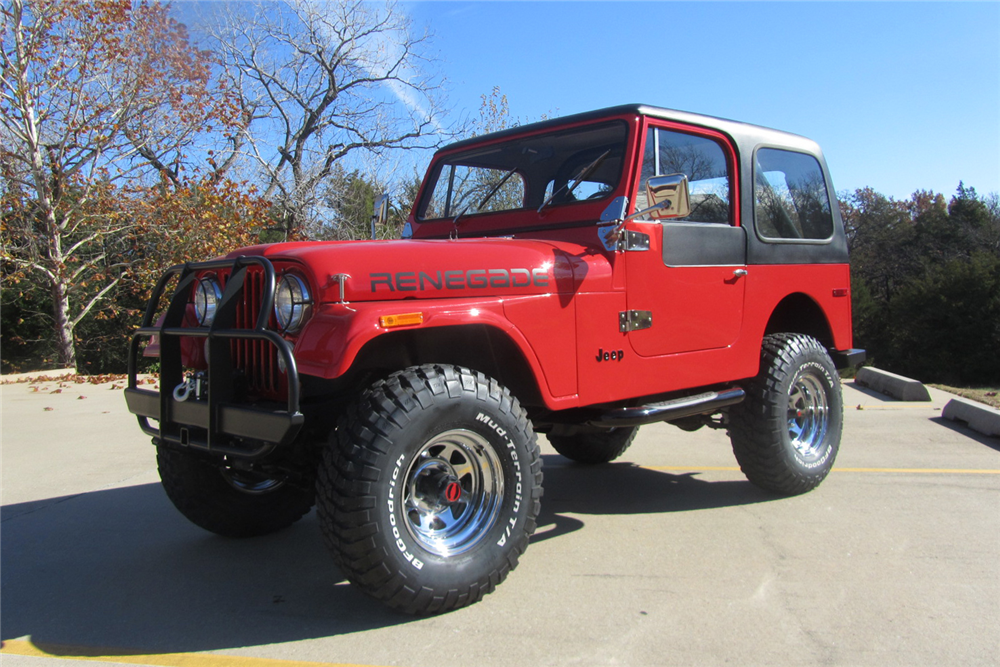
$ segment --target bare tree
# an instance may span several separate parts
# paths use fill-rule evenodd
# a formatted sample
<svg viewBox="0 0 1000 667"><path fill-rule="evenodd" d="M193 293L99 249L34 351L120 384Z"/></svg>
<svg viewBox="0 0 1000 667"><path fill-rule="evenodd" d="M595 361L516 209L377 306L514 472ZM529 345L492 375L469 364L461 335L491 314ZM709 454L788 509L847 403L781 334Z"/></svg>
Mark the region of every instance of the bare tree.
<svg viewBox="0 0 1000 667"><path fill-rule="evenodd" d="M381 5L363 0L335 0L328 2L288 0L259 4L229 6L213 36L227 72L239 93L243 132L234 138L228 155L219 160L231 165L235 156L247 157L261 172L264 196L276 202L286 237L315 224L323 205L321 182L330 176L340 160L365 153L380 156L389 150L427 148L447 134L437 120L440 110L440 82L424 74L430 63L423 53L428 37L414 35L408 17L391 2Z"/></svg>
<svg viewBox="0 0 1000 667"><path fill-rule="evenodd" d="M177 182L184 149L220 110L210 84L210 71L201 54L190 47L184 27L168 17L166 5L125 0L97 3L80 0L13 0L0 6L0 169L4 175L2 245L6 281L47 289L52 305L56 345L62 365L76 366L74 329L119 282L130 251L126 244L135 222L125 209L140 180L157 174L164 183Z"/></svg>

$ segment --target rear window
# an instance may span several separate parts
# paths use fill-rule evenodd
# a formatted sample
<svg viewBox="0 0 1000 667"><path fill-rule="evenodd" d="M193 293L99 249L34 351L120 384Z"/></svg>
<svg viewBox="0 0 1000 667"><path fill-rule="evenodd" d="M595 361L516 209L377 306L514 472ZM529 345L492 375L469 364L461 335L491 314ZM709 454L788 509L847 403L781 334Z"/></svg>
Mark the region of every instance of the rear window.
<svg viewBox="0 0 1000 667"><path fill-rule="evenodd" d="M773 148L761 148L756 152L754 181L755 220L758 234L766 240L829 240L833 233L833 223L830 198L819 162L811 155Z"/></svg>

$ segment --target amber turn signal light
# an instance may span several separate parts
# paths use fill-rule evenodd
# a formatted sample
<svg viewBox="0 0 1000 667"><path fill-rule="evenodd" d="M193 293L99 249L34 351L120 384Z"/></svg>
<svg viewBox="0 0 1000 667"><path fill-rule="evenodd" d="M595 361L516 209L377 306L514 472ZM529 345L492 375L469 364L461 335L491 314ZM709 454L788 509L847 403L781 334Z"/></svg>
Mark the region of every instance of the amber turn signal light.
<svg viewBox="0 0 1000 667"><path fill-rule="evenodd" d="M413 313L406 313L402 314L381 316L379 319L380 326L387 329L397 327L419 325L423 323L423 315L420 311Z"/></svg>

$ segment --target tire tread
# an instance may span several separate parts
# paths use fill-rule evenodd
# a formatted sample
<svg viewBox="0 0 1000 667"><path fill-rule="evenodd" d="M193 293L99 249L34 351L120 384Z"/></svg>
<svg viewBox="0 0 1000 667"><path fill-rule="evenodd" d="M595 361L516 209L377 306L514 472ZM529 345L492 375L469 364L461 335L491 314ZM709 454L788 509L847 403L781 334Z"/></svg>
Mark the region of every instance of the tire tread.
<svg viewBox="0 0 1000 667"><path fill-rule="evenodd" d="M526 414L516 399L495 380L465 368L443 365L424 365L397 372L374 384L342 415L336 431L336 442L325 449L317 480L317 502L326 542L336 564L349 580L376 598L407 613L426 614L448 611L476 602L505 579L527 547L540 507L542 472L538 446ZM500 568L487 572L464 587L441 591L412 586L404 573L391 571L385 561L386 553L372 536L375 529L373 511L377 503L372 486L384 472L372 464L389 451L387 444L394 430L405 428L414 412L427 409L435 404L435 397L457 398L469 394L506 414L514 416L521 434L531 450L529 474L535 478L526 527Z"/></svg>
<svg viewBox="0 0 1000 667"><path fill-rule="evenodd" d="M742 471L751 482L760 487L784 495L797 495L810 491L821 483L828 473L833 461L824 469L813 472L803 472L786 465L783 440L787 437L787 399L782 388L785 379L795 372L796 358L815 354L825 358L831 371L833 366L825 349L816 339L803 334L779 333L766 336L762 345L760 373L748 386L745 401L729 411L729 429L733 449ZM830 423L836 425L836 433L829 433L834 448L838 448L842 423L841 415L837 415ZM842 401L837 400L836 407L842 411Z"/></svg>

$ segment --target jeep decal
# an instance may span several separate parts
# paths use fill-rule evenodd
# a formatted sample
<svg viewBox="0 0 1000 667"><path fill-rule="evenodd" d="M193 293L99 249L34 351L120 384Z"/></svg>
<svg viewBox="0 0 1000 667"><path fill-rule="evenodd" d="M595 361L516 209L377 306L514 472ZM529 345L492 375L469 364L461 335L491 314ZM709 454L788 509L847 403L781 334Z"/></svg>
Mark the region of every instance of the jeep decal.
<svg viewBox="0 0 1000 667"><path fill-rule="evenodd" d="M451 290L515 287L548 287L550 278L547 268L538 268L531 270L523 268L511 269L481 269L436 271L432 273L417 271L390 273L373 272L369 274L371 292L377 292L380 285L391 291L413 291L433 289L440 290L444 289Z"/></svg>

